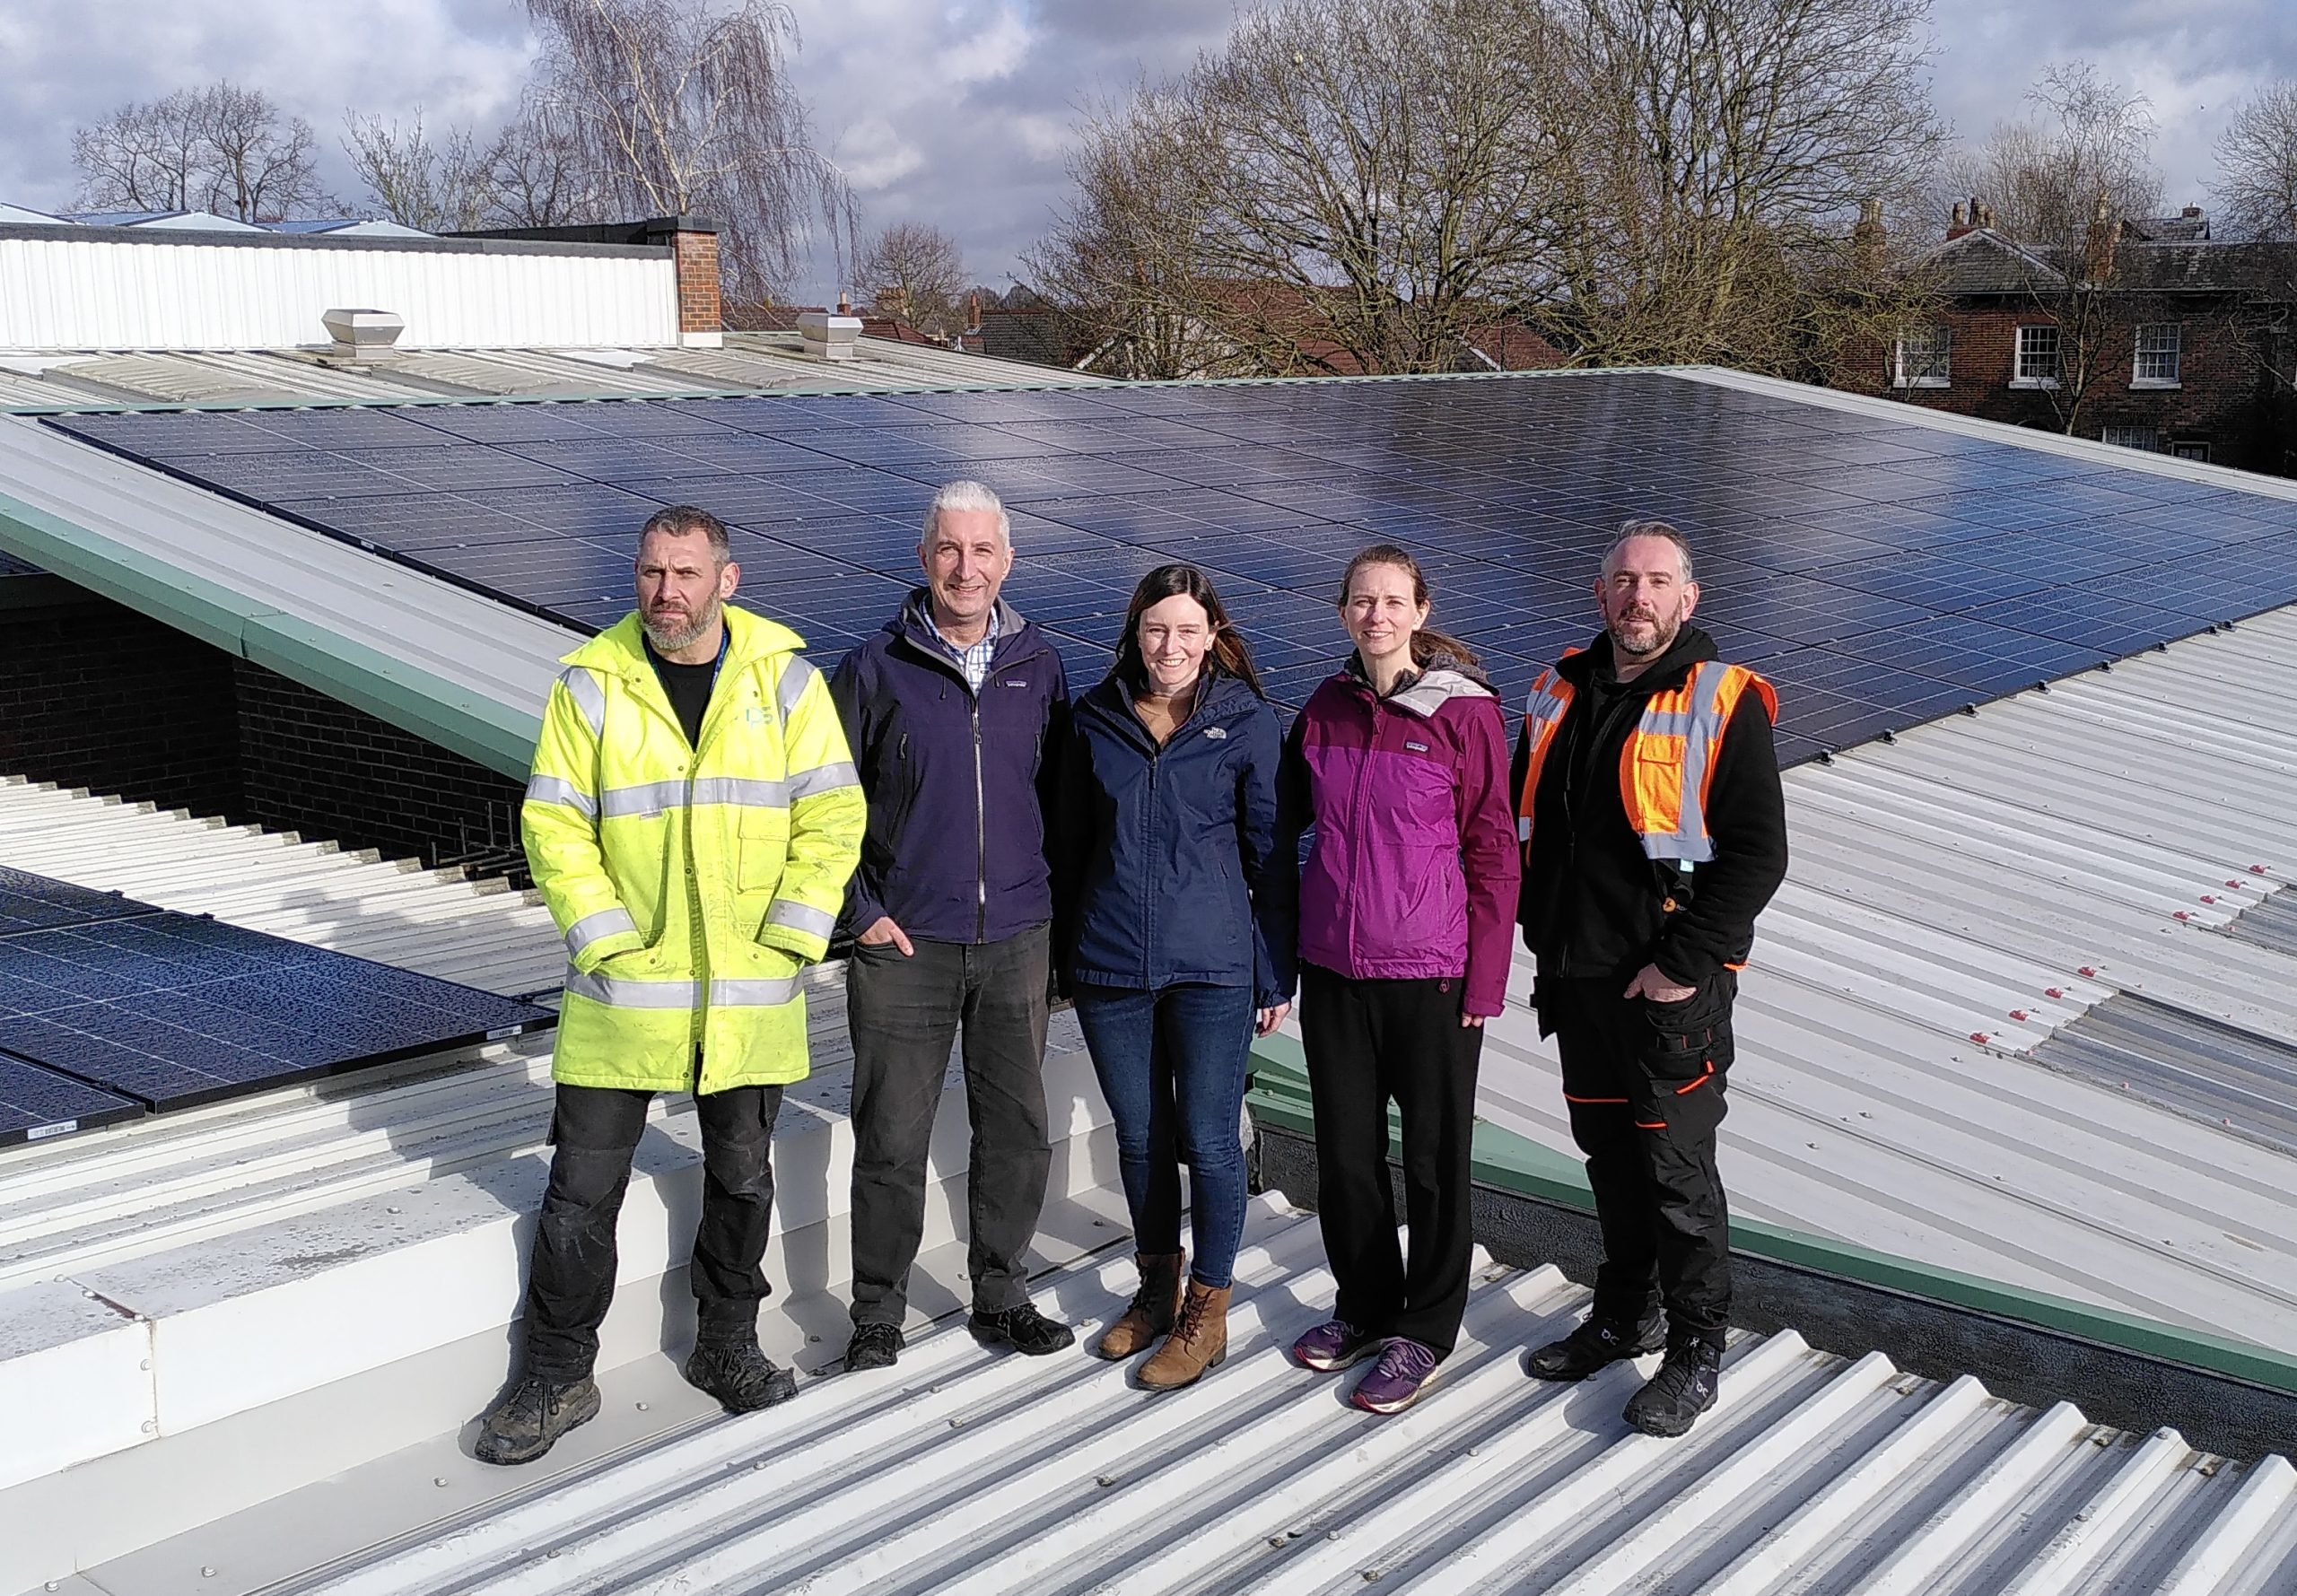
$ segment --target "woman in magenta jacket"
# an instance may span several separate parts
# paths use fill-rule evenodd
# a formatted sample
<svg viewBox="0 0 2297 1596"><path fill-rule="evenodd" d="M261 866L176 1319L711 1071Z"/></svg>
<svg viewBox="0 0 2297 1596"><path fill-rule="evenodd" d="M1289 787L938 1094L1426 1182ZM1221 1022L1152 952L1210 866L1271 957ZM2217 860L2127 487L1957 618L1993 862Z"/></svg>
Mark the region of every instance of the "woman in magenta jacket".
<svg viewBox="0 0 2297 1596"><path fill-rule="evenodd" d="M1384 1414L1410 1406L1454 1346L1468 1294L1472 1236L1469 1159L1483 1020L1502 1011L1520 869L1507 785L1509 755L1502 708L1471 650L1428 626L1431 590L1408 553L1385 545L1361 552L1346 570L1339 599L1341 622L1356 649L1342 670L1318 687L1290 731L1280 768L1278 859L1297 859L1299 836L1314 828L1291 908L1319 1164L1319 1219L1338 1290L1333 1317L1300 1338L1293 1351L1306 1366L1331 1372L1378 1355L1352 1395L1358 1407ZM1388 1103L1401 1116L1410 1260L1399 1247L1388 1169Z"/></svg>

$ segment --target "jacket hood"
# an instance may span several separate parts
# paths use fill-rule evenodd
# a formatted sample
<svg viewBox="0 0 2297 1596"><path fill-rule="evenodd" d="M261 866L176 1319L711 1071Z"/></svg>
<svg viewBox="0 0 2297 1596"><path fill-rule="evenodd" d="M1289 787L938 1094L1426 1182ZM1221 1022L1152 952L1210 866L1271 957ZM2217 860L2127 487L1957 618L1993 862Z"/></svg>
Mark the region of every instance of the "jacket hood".
<svg viewBox="0 0 2297 1596"><path fill-rule="evenodd" d="M1623 685L1628 691L1648 693L1675 685L1680 677L1695 665L1720 658L1712 637L1697 625L1686 623L1667 651L1632 680ZM1607 680L1614 676L1614 658L1611 640L1607 632L1599 633L1589 646L1558 661L1555 670L1576 687L1584 687L1600 673Z"/></svg>
<svg viewBox="0 0 2297 1596"><path fill-rule="evenodd" d="M1497 690L1480 666L1443 650L1433 656L1417 674L1407 673L1382 701L1430 720L1452 699L1498 698ZM1351 652L1341 674L1368 694L1372 689L1358 656Z"/></svg>
<svg viewBox="0 0 2297 1596"><path fill-rule="evenodd" d="M773 654L796 652L804 647L803 637L779 623L729 604L722 611L728 635L724 669L736 670ZM624 675L651 676L644 643L642 624L635 610L561 659L561 663L609 670Z"/></svg>

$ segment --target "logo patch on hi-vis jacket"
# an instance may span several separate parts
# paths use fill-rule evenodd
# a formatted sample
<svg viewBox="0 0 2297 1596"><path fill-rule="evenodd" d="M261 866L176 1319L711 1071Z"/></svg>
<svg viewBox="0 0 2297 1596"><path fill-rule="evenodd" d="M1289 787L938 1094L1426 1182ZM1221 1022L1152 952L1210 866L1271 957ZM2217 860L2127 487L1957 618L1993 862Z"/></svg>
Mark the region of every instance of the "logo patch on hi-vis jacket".
<svg viewBox="0 0 2297 1596"><path fill-rule="evenodd" d="M1217 727L1210 727L1206 728L1204 735L1209 738L1218 739L1226 739L1228 734L1224 728Z"/></svg>

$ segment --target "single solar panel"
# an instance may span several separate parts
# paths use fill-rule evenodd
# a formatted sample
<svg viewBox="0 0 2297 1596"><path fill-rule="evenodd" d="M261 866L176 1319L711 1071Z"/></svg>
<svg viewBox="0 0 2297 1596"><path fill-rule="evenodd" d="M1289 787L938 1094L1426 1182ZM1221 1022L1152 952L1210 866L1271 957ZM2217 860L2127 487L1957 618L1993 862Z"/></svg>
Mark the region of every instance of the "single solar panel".
<svg viewBox="0 0 2297 1596"><path fill-rule="evenodd" d="M140 1117L148 1111L141 1103L5 1053L0 1053L0 1147L40 1141Z"/></svg>
<svg viewBox="0 0 2297 1596"><path fill-rule="evenodd" d="M51 425L585 631L610 625L631 607L629 556L644 517L671 501L703 504L741 531L747 592L825 658L877 631L918 579L917 529L936 484L963 475L989 482L1012 508L1018 562L1009 595L1051 628L1079 681L1105 666L1133 583L1157 563L1186 559L1212 575L1240 628L1269 658L1271 695L1295 708L1348 653L1332 602L1347 559L1371 542L1411 549L1437 588L1434 622L1471 639L1512 709L1542 665L1597 631L1592 589L1597 562L1622 519L1663 518L1688 531L1700 557L1700 613L1726 655L1774 674L1781 688L1780 757L1789 763L2297 599L2297 505L2100 461L1653 373L1445 380L1186 384L962 392L49 417ZM520 486L537 469L572 480Z"/></svg>

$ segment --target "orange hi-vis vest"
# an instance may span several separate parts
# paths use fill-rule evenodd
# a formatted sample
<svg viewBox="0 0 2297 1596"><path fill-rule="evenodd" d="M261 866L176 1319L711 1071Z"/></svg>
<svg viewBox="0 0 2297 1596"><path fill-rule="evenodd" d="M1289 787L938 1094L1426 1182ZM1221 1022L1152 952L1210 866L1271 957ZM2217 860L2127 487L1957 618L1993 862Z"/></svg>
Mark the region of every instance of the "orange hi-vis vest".
<svg viewBox="0 0 2297 1596"><path fill-rule="evenodd" d="M1706 863L1714 859L1714 843L1706 821L1707 800L1725 732L1742 695L1752 687L1775 724L1777 701L1772 685L1742 667L1706 660L1695 667L1681 686L1651 695L1622 749L1620 775L1624 810L1647 859L1686 864ZM1518 840L1529 850L1535 794L1547 756L1574 698L1573 685L1550 668L1534 682L1524 710L1530 758L1518 800Z"/></svg>

